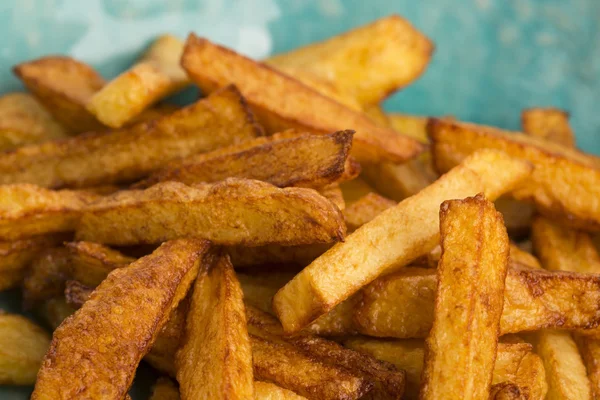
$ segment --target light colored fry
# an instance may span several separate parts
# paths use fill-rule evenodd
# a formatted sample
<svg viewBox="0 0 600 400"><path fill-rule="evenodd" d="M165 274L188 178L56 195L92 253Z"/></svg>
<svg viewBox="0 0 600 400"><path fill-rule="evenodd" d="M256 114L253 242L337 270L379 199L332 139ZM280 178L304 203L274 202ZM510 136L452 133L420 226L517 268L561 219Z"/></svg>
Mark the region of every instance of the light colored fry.
<svg viewBox="0 0 600 400"><path fill-rule="evenodd" d="M348 231L352 232L373 219L382 212L396 205L397 203L384 197L372 192L370 192L353 203L344 210L344 215L346 222Z"/></svg>
<svg viewBox="0 0 600 400"><path fill-rule="evenodd" d="M73 134L85 132L103 130L103 125L84 107L91 97L104 86L105 81L92 67L82 62L69 57L61 56L49 56L17 65L13 70L16 75L54 117Z"/></svg>
<svg viewBox="0 0 600 400"><path fill-rule="evenodd" d="M207 241L187 239L167 242L150 255L140 259L126 268L114 270L99 286L82 308L64 322L54 333L52 343L39 373L32 400L88 398L122 399L126 394L133 379L139 361L150 349L158 333L167 321L172 310L176 308L196 276L199 266L209 247Z"/></svg>
<svg viewBox="0 0 600 400"><path fill-rule="evenodd" d="M274 299L274 309L287 332L296 332L309 324L382 274L391 272L404 266L433 249L439 241L439 205L447 199L459 198L483 192L492 200L512 189L530 173L530 166L526 163L512 159L503 153L494 151L485 151L475 155L416 195L383 212L377 217L348 236L343 243L337 244L313 262L277 293Z"/></svg>
<svg viewBox="0 0 600 400"><path fill-rule="evenodd" d="M572 130L569 124L569 115L566 111L554 108L531 108L523 110L521 117L521 122L524 132L530 135L546 139L552 142L571 148L575 148L575 138Z"/></svg>
<svg viewBox="0 0 600 400"><path fill-rule="evenodd" d="M298 395L291 391L282 388L272 383L263 382L259 381L254 381L254 399L257 400L306 400L306 398L302 396Z"/></svg>
<svg viewBox="0 0 600 400"><path fill-rule="evenodd" d="M595 159L577 151L534 137L504 131L486 126L434 119L429 122L429 133L433 142L432 151L437 170L442 172L459 163L464 157L482 148L492 148L502 150L514 157L530 161L535 167L529 179L512 194L516 199L535 203L539 211L552 218L559 218L570 226L586 230L600 230L600 202L591 200L600 197L600 169ZM585 198L591 201L580 201Z"/></svg>
<svg viewBox="0 0 600 400"><path fill-rule="evenodd" d="M11 150L23 145L67 137L67 133L63 127L55 121L52 117L33 96L27 93L10 93L0 97L0 151Z"/></svg>
<svg viewBox="0 0 600 400"><path fill-rule="evenodd" d="M65 245L70 254L69 276L73 279L79 281L83 284L94 287L100 284L112 270L126 266L136 260L117 251L96 243L80 241L65 243Z"/></svg>
<svg viewBox="0 0 600 400"><path fill-rule="evenodd" d="M393 113L387 115L389 123L393 129L401 133L409 136L425 144L429 142L427 135L427 129L428 117L416 116L407 114Z"/></svg>
<svg viewBox="0 0 600 400"><path fill-rule="evenodd" d="M390 127L390 122L381 105L382 104L375 103L373 104L367 105L363 107L363 111L375 122L379 125L385 127Z"/></svg>
<svg viewBox="0 0 600 400"><path fill-rule="evenodd" d="M252 355L246 322L242 291L228 256L224 255L215 260L213 265L203 266L195 283L185 329L175 360L177 379L180 385L181 400L191 399L248 399L253 397Z"/></svg>
<svg viewBox="0 0 600 400"><path fill-rule="evenodd" d="M383 160L402 162L415 156L422 151L422 145L410 138L398 134L388 129L379 127L363 114L352 110L322 95L292 78L225 48L191 34L188 38L182 59L182 65L193 81L205 91L209 92L233 82L238 87L268 131L276 132L289 128L295 128L315 133L329 133L350 127L358 132L354 136L353 154L361 162L369 160L375 162Z"/></svg>
<svg viewBox="0 0 600 400"><path fill-rule="evenodd" d="M440 211L440 229L442 256L438 265L438 281L433 324L426 343L421 392L421 399L463 398L468 399L488 399L497 350L499 328L504 298L504 285L509 259L509 241L501 214L496 211L492 203L480 195L462 200L448 200L441 204Z"/></svg>
<svg viewBox="0 0 600 400"><path fill-rule="evenodd" d="M45 353L50 345L50 337L45 331L23 316L17 315L7 314L0 311L0 384L5 385L31 385L35 382L37 373L41 365Z"/></svg>
<svg viewBox="0 0 600 400"><path fill-rule="evenodd" d="M27 182L46 187L85 187L131 181L142 177L162 167L171 160L255 137L263 131L255 123L238 91L230 86L187 107L152 122L140 124L109 133L100 133L81 136L59 141L30 146L0 155L0 184Z"/></svg>
<svg viewBox="0 0 600 400"><path fill-rule="evenodd" d="M292 67L300 68L323 78L333 81L336 86L351 94L363 105L378 103L393 92L409 84L420 76L428 65L435 45L405 19L397 15L392 15L321 42L308 45L270 58L267 63L279 68Z"/></svg>
<svg viewBox="0 0 600 400"><path fill-rule="evenodd" d="M100 197L96 194L85 191L74 191L68 190L52 191L29 184L0 185L0 240L10 241L38 235L73 231L85 207Z"/></svg>
<svg viewBox="0 0 600 400"><path fill-rule="evenodd" d="M179 391L178 387L174 384L172 380L164 377L160 377L157 381L152 388L152 392L151 396L149 400L179 400L180 398Z"/></svg>

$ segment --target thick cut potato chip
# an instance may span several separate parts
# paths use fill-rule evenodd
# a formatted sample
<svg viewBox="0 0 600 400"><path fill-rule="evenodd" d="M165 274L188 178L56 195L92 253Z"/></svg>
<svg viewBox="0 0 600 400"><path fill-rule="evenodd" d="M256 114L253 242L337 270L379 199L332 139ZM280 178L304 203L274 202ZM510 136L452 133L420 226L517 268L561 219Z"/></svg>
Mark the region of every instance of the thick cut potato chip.
<svg viewBox="0 0 600 400"><path fill-rule="evenodd" d="M265 65L191 34L188 38L182 59L182 65L192 79L204 91L210 92L231 83L238 87L268 131L275 132L290 128L295 128L315 133L329 133L348 128L356 130L353 153L360 162L367 161L378 162L382 160L401 162L414 157L422 151L423 146L413 139L400 135L389 129L379 127L364 114L354 111L306 86L300 82Z"/></svg>
<svg viewBox="0 0 600 400"><path fill-rule="evenodd" d="M546 139L552 142L557 143L566 147L575 148L575 138L572 130L569 124L569 114L565 111L554 108L532 108L524 110L521 115L521 122L524 132L530 135Z"/></svg>
<svg viewBox="0 0 600 400"><path fill-rule="evenodd" d="M0 185L0 240L14 240L44 234L73 231L85 207L101 197L91 192L66 190L56 191L49 190L30 184L13 184L11 185Z"/></svg>
<svg viewBox="0 0 600 400"><path fill-rule="evenodd" d="M38 371L42 363L44 356L50 345L50 337L44 330L23 316L7 314L0 311L0 384L5 385L31 385L35 382Z"/></svg>
<svg viewBox="0 0 600 400"><path fill-rule="evenodd" d="M255 137L262 132L253 118L236 88L228 87L187 107L154 121L107 133L96 133L38 145L33 145L0 155L0 183L33 183L46 187L85 187L130 181L141 178L162 167L171 160Z"/></svg>
<svg viewBox="0 0 600 400"><path fill-rule="evenodd" d="M175 182L163 182L143 191L124 191L102 199L86 209L76 234L77 239L117 245L129 245L143 243L159 243L166 240L188 236L203 237L216 243L230 245L305 244L343 240L345 232L345 225L340 211L329 201L310 189L298 188L280 189L263 182L231 178L218 183L189 186Z"/></svg>
<svg viewBox="0 0 600 400"><path fill-rule="evenodd" d="M255 139L256 145L251 147L246 144L219 149L214 152L194 155L173 163L149 177L142 185L147 186L164 181L176 181L188 184L203 182L216 182L231 177L254 179L268 182L279 187L291 186L317 188L345 179L351 179L357 176L361 168L348 158L352 142L353 131L341 131L328 135L316 135L304 134L289 138L268 137Z"/></svg>
<svg viewBox="0 0 600 400"><path fill-rule="evenodd" d="M68 251L63 247L50 247L39 252L28 269L22 285L23 289L23 300L24 308L28 309L40 301L52 298L63 294L65 286L65 282L68 278L70 259Z"/></svg>
<svg viewBox="0 0 600 400"><path fill-rule="evenodd" d="M150 255L140 259L126 268L115 270L102 282L82 308L64 322L54 333L52 343L39 373L32 400L88 398L122 399L126 394L132 382L139 361L150 349L156 337L195 279L200 264L206 255L209 245L208 241L188 239L166 242Z"/></svg>
<svg viewBox="0 0 600 400"><path fill-rule="evenodd" d="M528 395L528 400L544 400L547 389L543 365L539 357L532 352L532 346L525 343L513 344L499 343L493 375L493 384L509 381L513 382ZM361 338L351 338L343 342L345 346L371 355L378 359L392 363L400 370L406 371L406 391L404 399L418 399L424 360L424 344L422 340L389 340Z"/></svg>
<svg viewBox="0 0 600 400"><path fill-rule="evenodd" d="M387 210L348 236L344 242L337 244L314 261L278 292L274 299L274 309L287 332L296 332L309 324L382 274L391 272L428 253L439 243L439 206L444 200L469 196L484 192L492 201L503 193L512 189L531 173L529 164L511 158L500 152L485 151L475 155L422 191Z"/></svg>
<svg viewBox="0 0 600 400"><path fill-rule="evenodd" d="M501 334L513 333L548 328L580 330L594 334L600 323L600 276L593 274L575 274L563 272L552 272L528 268L524 269L510 268L507 274L505 285L504 306L500 326ZM361 300L355 311L354 321L359 332L368 335L382 337L413 338L422 338L427 336L432 326L435 294L437 283L435 269L408 268L394 274L380 278L364 289L361 293Z"/></svg>
<svg viewBox="0 0 600 400"><path fill-rule="evenodd" d="M104 86L105 81L91 66L69 57L61 56L49 56L19 64L14 67L13 71L44 106L61 124L69 129L74 134L104 129L103 125L86 109L86 104L93 95Z"/></svg>
<svg viewBox="0 0 600 400"><path fill-rule="evenodd" d="M255 381L254 386L254 399L257 400L306 400L306 398L302 396L298 395L291 391L282 388L272 383L257 381Z"/></svg>
<svg viewBox="0 0 600 400"><path fill-rule="evenodd" d="M179 389L170 379L164 377L160 377L157 381L152 388L152 392L151 396L149 400L180 400Z"/></svg>
<svg viewBox="0 0 600 400"><path fill-rule="evenodd" d="M511 193L516 199L535 203L539 211L551 217L558 217L570 226L586 230L600 230L600 202L594 199L600 198L600 169L595 159L577 151L538 138L515 133L511 133L487 126L432 119L428 126L430 137L433 142L432 151L436 167L441 172L448 170L474 151L484 148L490 148L502 150L514 157L530 161L535 167L531 176L524 184Z"/></svg>
<svg viewBox="0 0 600 400"><path fill-rule="evenodd" d="M69 274L72 279L79 281L83 284L94 287L100 284L112 270L127 266L136 259L124 255L120 252L96 243L80 241L65 243L66 247L70 253L70 269Z"/></svg>
<svg viewBox="0 0 600 400"><path fill-rule="evenodd" d="M284 54L277 55L267 60L268 64L278 68L294 67L305 70L330 81L355 98L363 105L376 104L395 91L411 83L423 73L428 64L434 48L433 43L405 19L397 15L392 15L321 42L308 45Z"/></svg>
<svg viewBox="0 0 600 400"><path fill-rule="evenodd" d="M44 141L63 138L68 136L66 130L59 124L54 119L40 104L32 95L25 93L10 93L0 97L0 151L10 150L27 144L43 142Z"/></svg>
<svg viewBox="0 0 600 400"><path fill-rule="evenodd" d="M242 291L228 256L221 256L211 265L203 266L195 283L185 329L176 358L177 379L180 385L181 399L248 399L253 397L253 384L252 353L246 323L246 318Z"/></svg>
<svg viewBox="0 0 600 400"><path fill-rule="evenodd" d="M103 123L113 128L119 128L133 119L157 101L182 89L190 83L187 76L179 64L184 45L182 41L171 35L165 35L158 38L138 63L108 83L91 97L87 103L87 110Z"/></svg>
<svg viewBox="0 0 600 400"><path fill-rule="evenodd" d="M442 254L438 267L438 283L435 301L433 325L426 342L424 368L422 378L421 399L433 399L456 398L486 400L489 396L497 350L499 328L504 298L504 284L509 261L509 241L502 217L495 209L492 203L480 195L462 200L448 200L440 206L440 230Z"/></svg>
<svg viewBox="0 0 600 400"><path fill-rule="evenodd" d="M396 205L397 203L375 193L371 192L360 198L350 205L344 210L344 215L346 222L348 231L352 232L372 220L382 212Z"/></svg>

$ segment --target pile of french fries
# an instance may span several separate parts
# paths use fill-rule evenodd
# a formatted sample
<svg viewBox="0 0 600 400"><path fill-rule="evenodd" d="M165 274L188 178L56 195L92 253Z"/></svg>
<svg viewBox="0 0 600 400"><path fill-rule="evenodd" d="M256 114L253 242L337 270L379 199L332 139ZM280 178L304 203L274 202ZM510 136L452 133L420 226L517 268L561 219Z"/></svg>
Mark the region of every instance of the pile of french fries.
<svg viewBox="0 0 600 400"><path fill-rule="evenodd" d="M16 65L13 70L30 92L9 94L0 98L0 219L0 290L22 288L24 309L38 313L43 323L7 313L0 313L0 384L35 386L31 399L125 399L142 360L162 374L152 389L151 399L341 399L600 399L600 260L596 232L600 230L600 159L577 150L565 111L539 108L522 111L523 133L456 121L450 116L431 118L385 113L380 106L385 97L415 81L427 69L434 44L400 16L390 16L330 39L258 62L192 34L184 42L169 35L158 38L139 62L108 83L92 67L70 57L50 56ZM206 96L182 109L164 102L166 97L194 83Z"/></svg>

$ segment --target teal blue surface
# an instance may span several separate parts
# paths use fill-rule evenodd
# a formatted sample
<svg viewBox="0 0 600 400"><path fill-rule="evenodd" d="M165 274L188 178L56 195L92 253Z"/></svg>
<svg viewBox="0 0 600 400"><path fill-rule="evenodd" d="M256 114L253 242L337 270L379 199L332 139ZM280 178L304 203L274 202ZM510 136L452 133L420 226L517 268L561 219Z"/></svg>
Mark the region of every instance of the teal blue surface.
<svg viewBox="0 0 600 400"><path fill-rule="evenodd" d="M67 53L95 65L108 78L129 66L148 42L162 32L172 32L183 38L190 30L257 58L322 39L394 12L403 15L435 41L436 50L430 67L421 79L386 102L386 109L424 115L454 115L461 119L518 130L521 108L535 106L556 106L570 111L579 147L600 155L600 114L597 110L600 99L600 0L572 0L568 2L556 0L429 0L425 2L410 0L168 0L1 0L0 5L0 92L20 89L20 85L10 72L10 67L18 62L51 53ZM0 389L0 399L25 399L30 389ZM16 304L13 294L0 294L0 306L11 309Z"/></svg>

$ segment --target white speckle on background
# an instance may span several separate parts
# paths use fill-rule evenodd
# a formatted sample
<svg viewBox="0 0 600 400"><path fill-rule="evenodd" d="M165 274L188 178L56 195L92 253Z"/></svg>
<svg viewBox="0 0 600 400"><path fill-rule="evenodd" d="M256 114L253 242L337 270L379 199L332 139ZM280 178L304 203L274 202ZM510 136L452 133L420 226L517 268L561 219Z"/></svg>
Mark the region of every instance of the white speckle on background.
<svg viewBox="0 0 600 400"><path fill-rule="evenodd" d="M540 32L535 35L535 43L541 46L550 46L555 44L556 42L556 37L553 35L547 32Z"/></svg>
<svg viewBox="0 0 600 400"><path fill-rule="evenodd" d="M506 45L510 45L516 42L519 38L519 32L517 28L515 26L507 25L508 26L503 26L500 30L499 35L499 39L502 44Z"/></svg>
<svg viewBox="0 0 600 400"><path fill-rule="evenodd" d="M265 27L249 26L241 26L239 29L239 37L237 45L235 46L238 51L243 54L255 58L265 58L270 53L272 45L270 34Z"/></svg>
<svg viewBox="0 0 600 400"><path fill-rule="evenodd" d="M483 11L487 11L491 8L491 4L490 0L475 0L475 4L477 7L479 9Z"/></svg>
<svg viewBox="0 0 600 400"><path fill-rule="evenodd" d="M323 15L334 17L339 16L343 13L344 7L341 0L321 0L318 4L319 8Z"/></svg>

